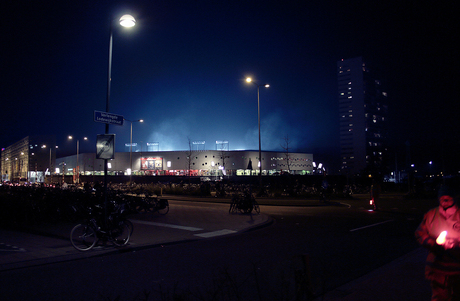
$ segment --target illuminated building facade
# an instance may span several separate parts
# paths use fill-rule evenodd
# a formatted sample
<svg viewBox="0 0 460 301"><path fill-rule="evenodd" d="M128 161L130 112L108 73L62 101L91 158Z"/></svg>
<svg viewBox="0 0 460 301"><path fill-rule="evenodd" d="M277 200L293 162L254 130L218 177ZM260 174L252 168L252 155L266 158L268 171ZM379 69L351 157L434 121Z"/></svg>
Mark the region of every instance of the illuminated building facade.
<svg viewBox="0 0 460 301"><path fill-rule="evenodd" d="M48 173L53 170L56 157L56 144L54 136L27 136L19 141L3 149L1 153L1 169L2 181L10 181L14 182L20 179L27 179L28 182L43 182L46 173Z"/></svg>
<svg viewBox="0 0 460 301"><path fill-rule="evenodd" d="M368 66L361 56L356 58L346 59L337 62L338 92L338 96L340 120L340 130L341 170L343 174L356 174L364 171L369 172L381 171L384 166L386 151L387 125L388 106L387 99L387 93L382 84L381 80L377 78L375 71Z"/></svg>
<svg viewBox="0 0 460 301"><path fill-rule="evenodd" d="M258 167L259 157L258 151L237 151L215 150L194 150L190 151L168 151L138 152L132 153L133 163L132 175L175 175L180 176L188 175L189 171L192 176L231 176L256 175L260 172ZM313 154L303 153L262 152L262 175L276 175L287 172L294 174L307 175L313 173ZM80 172L84 175L102 175L104 163L102 159L96 159L96 153L85 153L80 155ZM130 171L130 152L125 152L115 153L115 159L108 161L108 175L129 175ZM76 164L76 155L56 159L56 165L60 168L59 173L72 174Z"/></svg>

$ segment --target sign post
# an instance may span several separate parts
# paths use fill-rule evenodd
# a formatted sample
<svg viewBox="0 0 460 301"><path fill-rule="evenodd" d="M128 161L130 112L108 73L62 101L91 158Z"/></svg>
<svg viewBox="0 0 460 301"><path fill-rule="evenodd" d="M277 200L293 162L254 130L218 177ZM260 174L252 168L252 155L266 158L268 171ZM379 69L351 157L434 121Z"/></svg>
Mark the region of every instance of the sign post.
<svg viewBox="0 0 460 301"><path fill-rule="evenodd" d="M94 121L97 122L105 123L105 135L98 135L97 146L97 158L104 159L104 216L105 226L107 226L107 204L108 202L107 197L108 191L107 187L108 181L107 177L108 171L108 160L114 158L115 148L115 144L114 142L115 138L115 134L109 134L109 125L112 124L123 126L124 117L121 115L113 114L108 112L96 111L94 111ZM110 84L111 70L111 41L112 37L110 37L110 59L109 66L108 87L106 107L107 111L109 110Z"/></svg>

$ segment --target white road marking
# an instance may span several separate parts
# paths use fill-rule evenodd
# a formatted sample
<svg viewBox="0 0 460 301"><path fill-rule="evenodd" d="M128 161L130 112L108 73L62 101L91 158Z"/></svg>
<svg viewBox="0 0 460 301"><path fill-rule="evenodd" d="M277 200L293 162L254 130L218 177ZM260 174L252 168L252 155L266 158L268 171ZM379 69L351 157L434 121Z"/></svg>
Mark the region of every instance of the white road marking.
<svg viewBox="0 0 460 301"><path fill-rule="evenodd" d="M237 231L225 229L221 230L215 231L212 232L208 232L199 234L195 234L193 235L201 237L206 238L218 236L230 234L238 232Z"/></svg>
<svg viewBox="0 0 460 301"><path fill-rule="evenodd" d="M201 231L205 229L200 228L184 226L169 224L154 222L138 220L132 220L133 223L148 225L156 226L165 227L183 230L190 231ZM208 238L236 233L237 231L227 229L224 229L220 230L209 232L202 233L193 235L204 238Z"/></svg>
<svg viewBox="0 0 460 301"><path fill-rule="evenodd" d="M0 243L0 252L26 252L26 250L24 248L20 248L16 246L11 245L3 243Z"/></svg>
<svg viewBox="0 0 460 301"><path fill-rule="evenodd" d="M204 229L200 228L184 226L169 224L154 222L145 221L137 220L132 220L133 224L134 223L149 225L158 226L184 230L191 231L200 231Z"/></svg>
<svg viewBox="0 0 460 301"><path fill-rule="evenodd" d="M351 232L364 229L367 228L375 226L386 223L391 222L393 222L393 220L386 220L388 221L384 221L379 223L373 224L366 226L358 228L356 228L349 231Z"/></svg>

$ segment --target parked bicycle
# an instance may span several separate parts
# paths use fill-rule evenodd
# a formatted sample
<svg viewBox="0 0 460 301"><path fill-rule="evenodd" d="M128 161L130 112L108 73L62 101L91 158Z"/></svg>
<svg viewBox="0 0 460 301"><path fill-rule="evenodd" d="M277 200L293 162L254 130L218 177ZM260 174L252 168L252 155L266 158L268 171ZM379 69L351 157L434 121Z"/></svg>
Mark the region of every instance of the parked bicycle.
<svg viewBox="0 0 460 301"><path fill-rule="evenodd" d="M164 215L168 213L169 211L169 203L167 199L162 199L155 197L144 197L142 198L136 198L130 206L136 213L158 212L159 214Z"/></svg>
<svg viewBox="0 0 460 301"><path fill-rule="evenodd" d="M231 205L230 203L229 213L252 213L253 209L258 215L260 212L260 208L258 204L253 195L249 192L245 192L242 194L235 194L233 195Z"/></svg>
<svg viewBox="0 0 460 301"><path fill-rule="evenodd" d="M105 223L103 215L103 209L99 206L92 207L88 208L88 219L83 223L77 225L71 230L70 239L73 246L80 251L87 251L93 248L100 241L104 243L110 241L116 246L125 246L129 241L132 231L132 223L127 220L124 215L125 213L124 205L119 205L115 204L115 210L108 215Z"/></svg>

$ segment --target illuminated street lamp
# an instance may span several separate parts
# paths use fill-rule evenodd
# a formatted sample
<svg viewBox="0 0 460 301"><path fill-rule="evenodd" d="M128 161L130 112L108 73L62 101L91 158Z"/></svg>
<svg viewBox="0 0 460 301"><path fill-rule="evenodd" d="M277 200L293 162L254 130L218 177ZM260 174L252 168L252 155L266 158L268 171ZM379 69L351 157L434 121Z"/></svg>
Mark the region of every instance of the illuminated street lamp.
<svg viewBox="0 0 460 301"><path fill-rule="evenodd" d="M51 185L52 181L52 175L54 172L52 170L52 146L42 145L42 149L50 148L49 149L49 169L48 167L50 177L49 178L49 182ZM46 182L46 172L45 170L44 176ZM53 147L57 150L58 148L58 146ZM21 155L23 154L22 152Z"/></svg>
<svg viewBox="0 0 460 301"><path fill-rule="evenodd" d="M106 108L106 112L109 112L110 95L111 85L111 76L112 60L113 38L113 19L110 23L109 47L108 60L108 74L107 87ZM108 169L108 159L104 159L104 212L105 222L107 222L107 187L108 181L107 177ZM119 24L124 27L130 28L135 25L135 19L133 16L124 14L119 20ZM105 135L109 134L109 125L110 124L106 123L105 128Z"/></svg>
<svg viewBox="0 0 460 301"><path fill-rule="evenodd" d="M120 16L119 22L121 26L129 28L135 26L135 22L136 22L134 17L128 14L126 14L121 17Z"/></svg>
<svg viewBox="0 0 460 301"><path fill-rule="evenodd" d="M77 150L76 157L76 175L75 182L78 183L79 183L79 177L80 173L79 168L79 139L77 139L77 145L76 152ZM70 140L73 140L73 136L68 136L69 141ZM87 141L88 139L87 137L83 137L83 140Z"/></svg>
<svg viewBox="0 0 460 301"><path fill-rule="evenodd" d="M138 122L143 123L144 121L145 120L141 119L133 121L125 119L123 120L130 122L130 173L129 171L130 178L130 182L132 182L132 172L133 168L132 163L132 143L133 127L132 127L134 122Z"/></svg>
<svg viewBox="0 0 460 301"><path fill-rule="evenodd" d="M257 95L258 101L257 99L258 109L258 126L259 146L259 184L262 189L262 174L261 145L261 139L260 120L260 107L259 88L262 86L268 88L269 86L269 84L261 85L259 85L252 80L252 78L248 77L245 82L252 83L257 86Z"/></svg>

